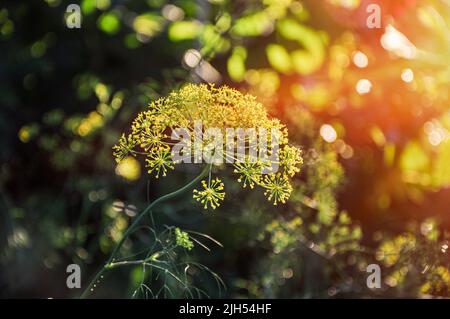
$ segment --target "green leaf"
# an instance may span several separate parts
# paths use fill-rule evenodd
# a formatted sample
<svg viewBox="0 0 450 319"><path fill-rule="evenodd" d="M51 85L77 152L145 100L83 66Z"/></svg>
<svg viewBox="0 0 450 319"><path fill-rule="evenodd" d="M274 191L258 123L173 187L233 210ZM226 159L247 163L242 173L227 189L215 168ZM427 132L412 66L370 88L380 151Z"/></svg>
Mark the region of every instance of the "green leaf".
<svg viewBox="0 0 450 319"><path fill-rule="evenodd" d="M436 160L433 166L432 179L433 177L433 185L437 187L445 187L450 185L450 141L445 141L440 144L438 150Z"/></svg>
<svg viewBox="0 0 450 319"><path fill-rule="evenodd" d="M138 16L134 19L133 24L134 29L137 33L148 37L152 37L162 30L162 26L164 19L160 16L156 14L152 13L146 13Z"/></svg>
<svg viewBox="0 0 450 319"><path fill-rule="evenodd" d="M232 54L229 58L227 62L227 68L229 75L233 80L238 82L242 80L244 78L246 70L245 63L245 61L247 57L247 52L245 48L243 47L239 47L239 46L234 49Z"/></svg>
<svg viewBox="0 0 450 319"><path fill-rule="evenodd" d="M400 168L404 171L424 171L428 169L429 163L429 158L422 148L418 142L409 142L406 146L401 155L400 162Z"/></svg>
<svg viewBox="0 0 450 319"><path fill-rule="evenodd" d="M116 34L120 29L121 24L119 19L117 15L113 12L108 12L103 14L99 17L99 18L97 22L99 28L104 32L111 35Z"/></svg>
<svg viewBox="0 0 450 319"><path fill-rule="evenodd" d="M203 26L200 22L196 21L176 21L169 26L168 32L168 36L171 41L178 41L191 40L199 36L199 35L202 30Z"/></svg>
<svg viewBox="0 0 450 319"><path fill-rule="evenodd" d="M282 73L289 74L292 70L292 65L291 58L289 54L286 49L282 46L277 44L269 44L266 48L266 52L269 62L273 68Z"/></svg>
<svg viewBox="0 0 450 319"><path fill-rule="evenodd" d="M130 33L132 34L128 34L124 39L124 44L125 44L127 48L132 49L138 48L141 44L138 40L135 33Z"/></svg>
<svg viewBox="0 0 450 319"><path fill-rule="evenodd" d="M96 0L82 0L81 5L81 9L83 13L83 14L88 15L92 13L95 10L96 6Z"/></svg>
<svg viewBox="0 0 450 319"><path fill-rule="evenodd" d="M299 49L292 52L292 59L294 70L300 74L307 75L317 71L323 64L325 57L325 48L323 34L320 32L306 26L300 24L296 21L292 19L283 19L277 22L277 29L281 36L289 40L297 41L304 49Z"/></svg>
<svg viewBox="0 0 450 319"><path fill-rule="evenodd" d="M263 35L272 29L273 21L266 12L259 12L237 19L231 31L235 35L246 37L257 36Z"/></svg>

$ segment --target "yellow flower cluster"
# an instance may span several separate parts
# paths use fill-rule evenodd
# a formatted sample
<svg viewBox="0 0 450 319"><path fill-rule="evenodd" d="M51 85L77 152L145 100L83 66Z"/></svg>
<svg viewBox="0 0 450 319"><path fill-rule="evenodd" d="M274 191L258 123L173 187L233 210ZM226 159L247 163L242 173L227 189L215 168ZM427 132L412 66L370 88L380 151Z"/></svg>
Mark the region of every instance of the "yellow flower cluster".
<svg viewBox="0 0 450 319"><path fill-rule="evenodd" d="M276 137L278 148L268 147L268 154L276 152L277 157L269 156L263 160L246 153L238 160L227 152L220 153L223 159L222 163L228 163L234 166L234 171L238 176L237 180L245 186L252 188L256 185L263 188L268 199L275 204L287 201L292 191L291 178L300 171L300 167L303 162L300 149L288 145L288 133L286 128L278 119L270 118L264 106L257 101L255 97L225 86L187 84L179 90L171 93L166 97L158 99L150 104L149 109L139 114L133 122L130 134L122 136L117 145L113 147L116 161L120 162L129 156L145 155L148 172L157 176L166 176L168 170L173 169L178 162L172 159L172 153L174 144L173 134L178 129L187 130L192 138L184 150L184 155L191 156L199 142L206 149L211 141L207 137L200 141L195 140L196 133L196 123L201 122L202 126L202 134L209 129L219 130L226 137L228 129L255 129L256 136L247 136L245 140L247 151L254 138L258 139L261 129L267 132L280 132ZM210 172L208 181L202 183L204 190L200 191L194 191L194 198L203 204L204 208L217 208L224 197L224 185L218 178L212 179ZM223 146L238 146L239 141L234 137L225 142ZM273 142L274 136L265 137L269 145ZM270 172L273 164L277 166L278 170ZM263 174L264 168L270 170Z"/></svg>
<svg viewBox="0 0 450 319"><path fill-rule="evenodd" d="M224 189L224 185L219 178L215 178L207 183L203 179L202 184L204 190L200 191L198 190L194 190L193 198L202 204L205 209L207 209L209 205L214 209L220 206L220 202L224 199L225 195Z"/></svg>
<svg viewBox="0 0 450 319"><path fill-rule="evenodd" d="M398 262L402 254L402 252L410 250L415 248L416 244L416 239L413 234L405 233L398 236L391 240L387 240L383 242L377 251L376 258L381 261L387 266L392 266Z"/></svg>

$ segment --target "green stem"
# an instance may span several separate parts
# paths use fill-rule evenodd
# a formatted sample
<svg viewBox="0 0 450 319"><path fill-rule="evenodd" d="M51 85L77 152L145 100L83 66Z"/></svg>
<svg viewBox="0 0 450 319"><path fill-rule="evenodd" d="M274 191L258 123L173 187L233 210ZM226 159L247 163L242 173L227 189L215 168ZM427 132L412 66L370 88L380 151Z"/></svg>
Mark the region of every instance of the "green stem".
<svg viewBox="0 0 450 319"><path fill-rule="evenodd" d="M115 257L126 240L139 224L143 217L153 208L160 203L166 200L170 199L179 195L193 187L196 183L207 175L211 165L207 165L197 177L187 184L179 189L175 191L160 197L154 201L143 211L138 215L129 228L128 228L123 236L112 252L105 265L98 271L93 279L88 286L80 296L81 299L88 297L93 288L95 284L103 275L109 268L108 266L113 262Z"/></svg>

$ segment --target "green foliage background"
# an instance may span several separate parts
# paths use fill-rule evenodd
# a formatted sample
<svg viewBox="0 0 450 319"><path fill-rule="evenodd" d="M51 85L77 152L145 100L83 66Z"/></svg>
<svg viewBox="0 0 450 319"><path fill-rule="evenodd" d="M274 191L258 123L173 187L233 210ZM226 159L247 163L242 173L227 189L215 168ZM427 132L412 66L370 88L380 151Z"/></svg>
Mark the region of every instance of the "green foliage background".
<svg viewBox="0 0 450 319"><path fill-rule="evenodd" d="M413 61L394 57L379 47L380 30L369 31L359 23L363 11L343 9L340 1L114 0L80 0L83 17L81 29L67 29L64 18L68 1L57 0L35 1L5 1L0 9L0 297L76 297L80 291L66 289L66 265L73 263L82 265L83 287L105 259L139 210L143 209L150 201L187 183L198 172L188 166L158 181L148 177L142 164L134 167L134 176L118 176L111 149L130 122L149 102L189 82L214 82L232 86L256 95L272 113L288 125L292 141L303 149L306 160L289 204L281 206L268 206L259 192L248 192L232 182L227 190L228 199L216 212L202 212L188 195L161 206L147 222L153 231L140 231L124 245L123 257L143 250L158 251L174 245L163 269L135 267L115 269L97 285L94 297L271 297L275 298L449 296L450 279L447 234L450 173L448 169L449 145L447 140L434 147L429 144L423 127L447 129L450 73L448 66L450 9L444 1L428 0L418 7L415 1L381 1L386 16L390 16L396 26L415 40L426 54ZM379 262L384 279L381 290L369 290L366 285L366 265ZM372 77L378 88L374 94L362 98L353 91L354 82L362 76ZM375 64L363 72L345 63L356 49L363 50ZM416 90L399 86L401 69L414 68ZM331 123L340 138L334 143L326 143L319 134L323 123ZM192 250L186 236L178 234L175 227L213 236L220 244L196 233L188 233L207 245L207 250L194 240ZM186 290L166 270L172 271L192 288ZM199 268L180 268L179 261L199 264Z"/></svg>

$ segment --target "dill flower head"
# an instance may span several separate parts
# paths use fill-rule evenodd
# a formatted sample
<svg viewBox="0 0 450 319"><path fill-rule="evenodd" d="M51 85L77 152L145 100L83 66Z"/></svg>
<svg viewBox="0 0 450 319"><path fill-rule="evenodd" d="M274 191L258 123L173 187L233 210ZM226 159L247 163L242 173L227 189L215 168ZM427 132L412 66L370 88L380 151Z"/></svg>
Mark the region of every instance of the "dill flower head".
<svg viewBox="0 0 450 319"><path fill-rule="evenodd" d="M193 198L202 204L206 210L209 206L214 209L220 206L220 202L225 198L224 185L219 178L214 179L207 182L203 180L202 182L203 190L201 191L195 189L193 192Z"/></svg>
<svg viewBox="0 0 450 319"><path fill-rule="evenodd" d="M289 197L292 191L291 180L294 175L299 172L303 162L301 150L288 144L288 132L285 126L277 119L269 117L265 108L255 97L225 86L187 84L179 90L171 93L166 97L153 101L147 110L138 114L132 124L130 134L123 134L113 149L115 158L118 163L130 156L144 156L148 174L153 174L156 178L165 176L180 163L199 163L206 162L211 164L210 169L214 166L232 165L238 181L243 187L252 189L256 186L263 188L267 199L275 204L284 203ZM217 208L225 196L224 185L220 179L213 177L211 170L208 179L201 182L203 189L194 191L193 197L206 208Z"/></svg>

